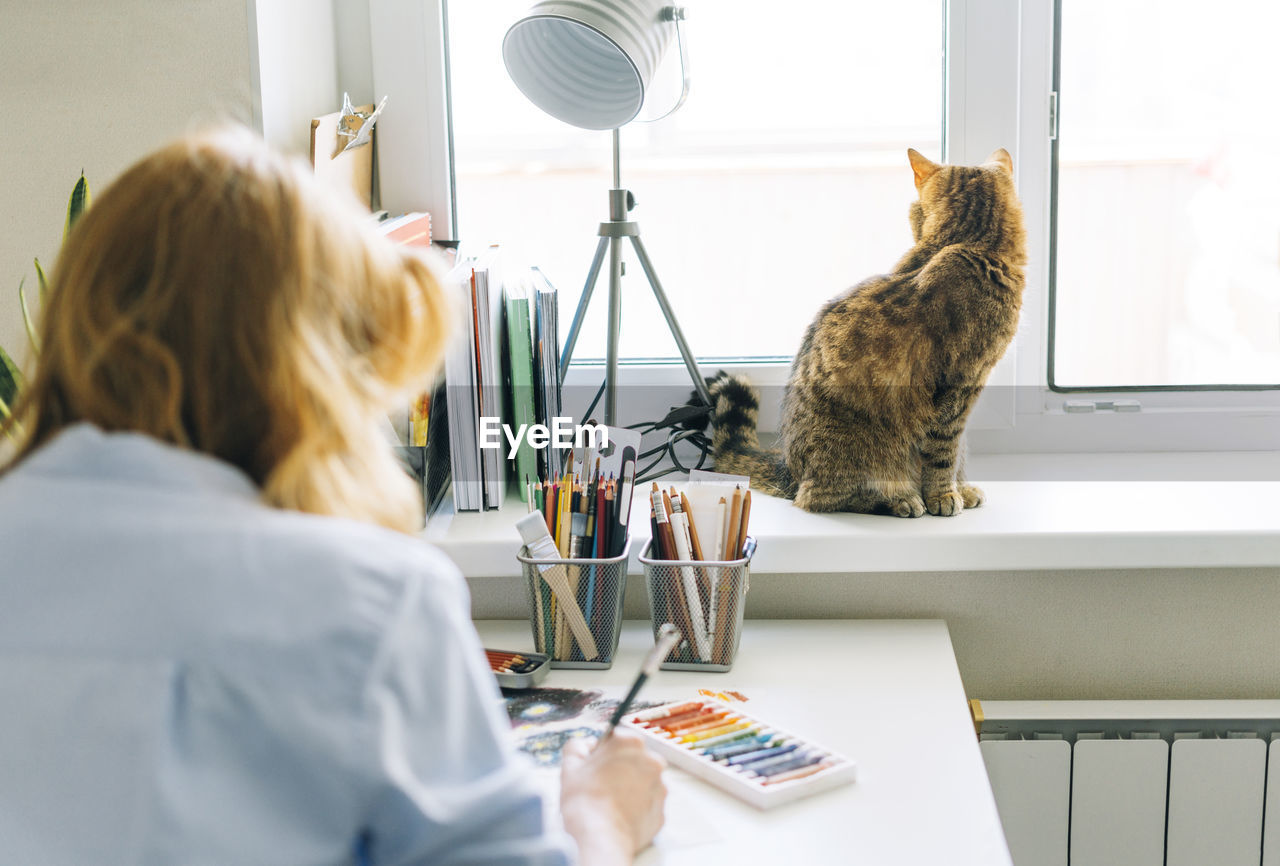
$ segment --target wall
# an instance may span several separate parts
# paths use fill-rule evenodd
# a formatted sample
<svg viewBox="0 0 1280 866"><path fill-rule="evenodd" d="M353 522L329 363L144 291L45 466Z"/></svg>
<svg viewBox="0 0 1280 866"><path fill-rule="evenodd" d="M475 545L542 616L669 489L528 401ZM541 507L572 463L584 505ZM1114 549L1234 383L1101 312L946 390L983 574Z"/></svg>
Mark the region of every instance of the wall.
<svg viewBox="0 0 1280 866"><path fill-rule="evenodd" d="M337 110L342 106L338 72L335 16L332 0L256 0L256 51L261 97L261 128L265 139L275 146L292 153L308 155L310 147L310 118ZM362 94L353 93L353 103L362 104Z"/></svg>
<svg viewBox="0 0 1280 866"><path fill-rule="evenodd" d="M0 103L6 107L5 154L0 160L0 341L20 362L27 349L17 297L18 280L26 276L30 299L35 288L32 256L52 264L61 241L67 198L82 168L97 191L141 155L192 126L227 118L247 123L252 121L251 65L249 49L250 5L244 0L114 0L110 4L89 0L42 0L28 3L6 2L0 32Z"/></svg>
<svg viewBox="0 0 1280 866"><path fill-rule="evenodd" d="M1261 569L909 573L881 573L830 575L752 575L746 615L758 618L941 618L947 620L967 695L986 700L1188 698L1274 698L1280 695L1280 659L1275 652L1280 596L1280 569ZM518 578L483 578L470 580L475 618L524 618L525 592ZM642 578L630 576L624 610L628 619L648 616ZM746 637L741 652L752 651Z"/></svg>
<svg viewBox="0 0 1280 866"><path fill-rule="evenodd" d="M82 168L96 193L139 157L185 131L227 120L253 125L274 145L305 156L309 150L309 118L338 109L344 87L357 103L373 101L367 0L112 0L41 0L22 4L13 0L0 12L0 103L6 107L7 133L0 165L0 343L21 363L28 349L17 296L18 280L27 277L29 301L35 294L34 256L51 265L60 246L67 198Z"/></svg>

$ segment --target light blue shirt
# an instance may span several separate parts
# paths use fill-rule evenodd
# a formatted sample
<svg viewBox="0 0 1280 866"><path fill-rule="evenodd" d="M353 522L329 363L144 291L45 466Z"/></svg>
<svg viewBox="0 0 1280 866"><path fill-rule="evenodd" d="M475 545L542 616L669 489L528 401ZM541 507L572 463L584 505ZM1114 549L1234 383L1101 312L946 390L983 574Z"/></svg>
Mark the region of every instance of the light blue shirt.
<svg viewBox="0 0 1280 866"><path fill-rule="evenodd" d="M566 863L574 846L562 831L550 830L531 768L514 757L497 691L469 617L466 585L448 559L418 540L367 524L267 508L249 478L231 465L136 434L111 434L76 424L0 479L0 862L49 866L133 864L349 864L360 847L372 864Z"/></svg>

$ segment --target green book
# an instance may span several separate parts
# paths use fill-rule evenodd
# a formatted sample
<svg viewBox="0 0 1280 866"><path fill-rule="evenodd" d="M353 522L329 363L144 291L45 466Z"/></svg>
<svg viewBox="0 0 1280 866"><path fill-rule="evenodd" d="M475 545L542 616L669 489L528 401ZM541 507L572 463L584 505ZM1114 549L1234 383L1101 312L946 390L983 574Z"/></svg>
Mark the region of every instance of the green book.
<svg viewBox="0 0 1280 866"><path fill-rule="evenodd" d="M536 422L532 335L527 276L522 275L518 282L504 286L508 345L510 362L510 425L514 431L519 431L523 425L531 425ZM514 463L514 471L522 502L527 501L528 493L526 481L538 481L536 453L526 437L522 436ZM504 449L508 447L504 438Z"/></svg>

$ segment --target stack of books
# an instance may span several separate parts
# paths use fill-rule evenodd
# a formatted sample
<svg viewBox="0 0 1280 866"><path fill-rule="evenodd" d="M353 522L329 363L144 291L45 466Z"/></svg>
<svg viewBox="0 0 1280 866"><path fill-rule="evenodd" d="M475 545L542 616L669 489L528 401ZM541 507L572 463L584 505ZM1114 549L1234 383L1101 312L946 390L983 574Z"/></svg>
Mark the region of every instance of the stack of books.
<svg viewBox="0 0 1280 866"><path fill-rule="evenodd" d="M528 272L529 281L525 301L533 304L533 388L529 397L533 402L536 423L548 425L562 413L562 396L559 366L558 307L556 290L538 267L531 267ZM537 469L532 476L535 481L539 477L553 478L561 476L566 469L564 451L551 447L538 451ZM521 484L522 496L525 488Z"/></svg>
<svg viewBox="0 0 1280 866"><path fill-rule="evenodd" d="M514 432L539 424L549 425L561 410L557 324L558 312L556 291L537 268L503 268L499 248L491 246L477 255L461 255L448 280L459 316L455 338L446 356L444 384L454 508L458 512L500 508L512 471L522 483L517 486L523 499L526 494L524 479L560 474L564 454L552 448L535 450L526 437L520 437L514 458L509 458L511 444L505 432L499 436L498 447L481 447L483 428L499 424Z"/></svg>

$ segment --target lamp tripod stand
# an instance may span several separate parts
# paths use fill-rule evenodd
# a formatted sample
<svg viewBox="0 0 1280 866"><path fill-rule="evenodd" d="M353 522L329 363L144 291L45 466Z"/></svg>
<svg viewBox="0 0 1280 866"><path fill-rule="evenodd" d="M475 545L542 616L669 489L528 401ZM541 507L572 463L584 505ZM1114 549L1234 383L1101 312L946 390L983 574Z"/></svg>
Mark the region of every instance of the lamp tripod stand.
<svg viewBox="0 0 1280 866"><path fill-rule="evenodd" d="M618 344L621 324L621 288L623 273L623 239L629 239L661 310L697 392L706 405L712 405L709 392L643 244L638 223L629 219L629 213L636 203L630 191L621 187L619 129L615 127L612 131L613 187L609 192L609 219L599 225L599 240L559 363L559 376L563 383L607 250L610 262L605 391L605 424L612 427L617 419Z"/></svg>

